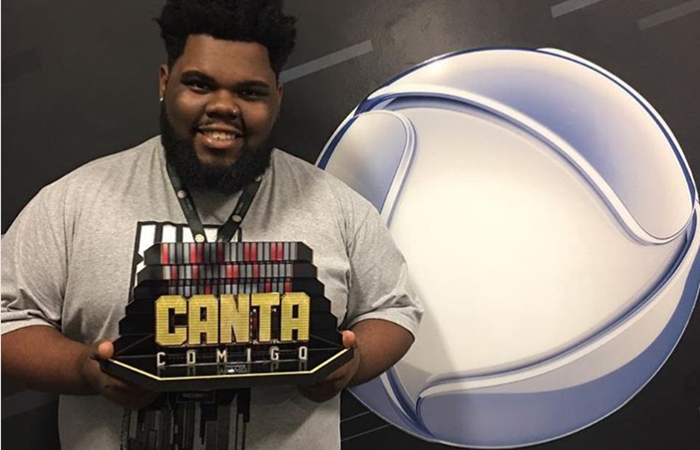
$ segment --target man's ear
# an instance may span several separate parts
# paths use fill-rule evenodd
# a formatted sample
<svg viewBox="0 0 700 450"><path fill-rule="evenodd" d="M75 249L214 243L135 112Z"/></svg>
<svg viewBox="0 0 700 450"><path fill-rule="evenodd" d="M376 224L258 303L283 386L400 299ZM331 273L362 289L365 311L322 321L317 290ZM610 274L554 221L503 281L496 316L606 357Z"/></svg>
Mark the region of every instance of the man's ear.
<svg viewBox="0 0 700 450"><path fill-rule="evenodd" d="M281 103L283 97L284 91L282 82L278 82L277 91L278 89L278 95Z"/></svg>
<svg viewBox="0 0 700 450"><path fill-rule="evenodd" d="M159 95L161 100L163 99L165 94L166 88L169 78L170 73L167 64L162 64L159 69Z"/></svg>
<svg viewBox="0 0 700 450"><path fill-rule="evenodd" d="M284 93L283 84L279 81L277 87L279 101L278 102L278 108L277 115L279 118L279 116L281 112L281 106Z"/></svg>

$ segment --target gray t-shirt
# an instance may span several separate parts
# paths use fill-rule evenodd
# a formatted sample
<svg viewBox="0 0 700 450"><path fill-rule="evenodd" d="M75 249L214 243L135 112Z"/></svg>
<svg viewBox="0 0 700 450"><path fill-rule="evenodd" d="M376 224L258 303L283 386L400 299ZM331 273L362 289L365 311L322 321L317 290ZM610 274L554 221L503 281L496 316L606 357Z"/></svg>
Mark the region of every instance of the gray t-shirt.
<svg viewBox="0 0 700 450"><path fill-rule="evenodd" d="M2 241L2 334L31 325L54 326L70 339L88 344L103 338L117 338L119 320L123 317L131 285L135 251L156 241L191 240L191 235L165 169L164 151L157 137L129 150L93 161L43 189L20 214ZM408 288L406 264L372 206L344 184L309 164L275 149L270 169L265 173L260 189L241 227L244 241L303 241L314 250L314 261L334 314L344 328L366 319L381 318L398 324L415 334L423 309ZM304 398L292 387L265 387L252 390L251 418L246 437L248 449L339 449L339 396L320 405ZM98 396L60 396L59 425L63 450L118 450L124 410ZM229 197L193 194L203 224L218 225L227 219L240 195Z"/></svg>

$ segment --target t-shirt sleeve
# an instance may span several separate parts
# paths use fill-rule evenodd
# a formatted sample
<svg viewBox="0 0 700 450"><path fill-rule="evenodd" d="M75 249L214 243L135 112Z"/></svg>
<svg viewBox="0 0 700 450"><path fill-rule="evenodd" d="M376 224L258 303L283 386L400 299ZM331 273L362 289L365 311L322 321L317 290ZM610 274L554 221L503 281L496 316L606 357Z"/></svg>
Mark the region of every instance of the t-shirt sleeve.
<svg viewBox="0 0 700 450"><path fill-rule="evenodd" d="M368 205L363 220L359 223L349 244L348 251L351 267L351 277L345 326L349 328L360 321L368 319L383 319L400 325L415 336L423 313L423 308L420 301L410 288L406 261L396 246L388 230L373 207Z"/></svg>
<svg viewBox="0 0 700 450"><path fill-rule="evenodd" d="M2 265L1 308L2 334L32 325L42 325L61 329L61 314L66 283L67 263L66 227L63 211L63 201L54 188L46 187L22 211L3 238L1 251Z"/></svg>

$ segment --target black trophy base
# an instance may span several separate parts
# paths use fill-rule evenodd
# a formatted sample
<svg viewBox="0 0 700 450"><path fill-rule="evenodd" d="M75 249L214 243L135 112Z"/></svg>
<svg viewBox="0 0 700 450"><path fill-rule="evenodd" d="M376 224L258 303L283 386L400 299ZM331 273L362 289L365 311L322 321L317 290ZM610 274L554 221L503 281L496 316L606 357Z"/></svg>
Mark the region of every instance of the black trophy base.
<svg viewBox="0 0 700 450"><path fill-rule="evenodd" d="M307 361L291 360L248 362L207 363L189 365L185 364L158 366L155 355L119 356L102 363L102 370L113 376L135 384L145 389L158 392L208 391L247 388L268 385L310 385L320 382L333 372L351 360L353 356L353 349L326 348L322 349L317 348L308 350L308 357Z"/></svg>
<svg viewBox="0 0 700 450"><path fill-rule="evenodd" d="M220 391L172 393L163 393L151 405L138 411L126 410L123 422L121 450L192 450L196 449L217 450L244 450L247 425L250 419L250 389Z"/></svg>

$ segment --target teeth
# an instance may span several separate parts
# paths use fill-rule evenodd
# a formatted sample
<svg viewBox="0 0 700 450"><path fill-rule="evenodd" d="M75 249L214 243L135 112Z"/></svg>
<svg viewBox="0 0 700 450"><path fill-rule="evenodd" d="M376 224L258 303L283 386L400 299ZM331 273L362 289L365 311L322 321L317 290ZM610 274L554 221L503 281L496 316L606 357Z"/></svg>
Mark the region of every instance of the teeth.
<svg viewBox="0 0 700 450"><path fill-rule="evenodd" d="M203 133L208 137L218 140L224 141L225 140L231 140L235 138L235 135L231 133L216 131L204 131Z"/></svg>

